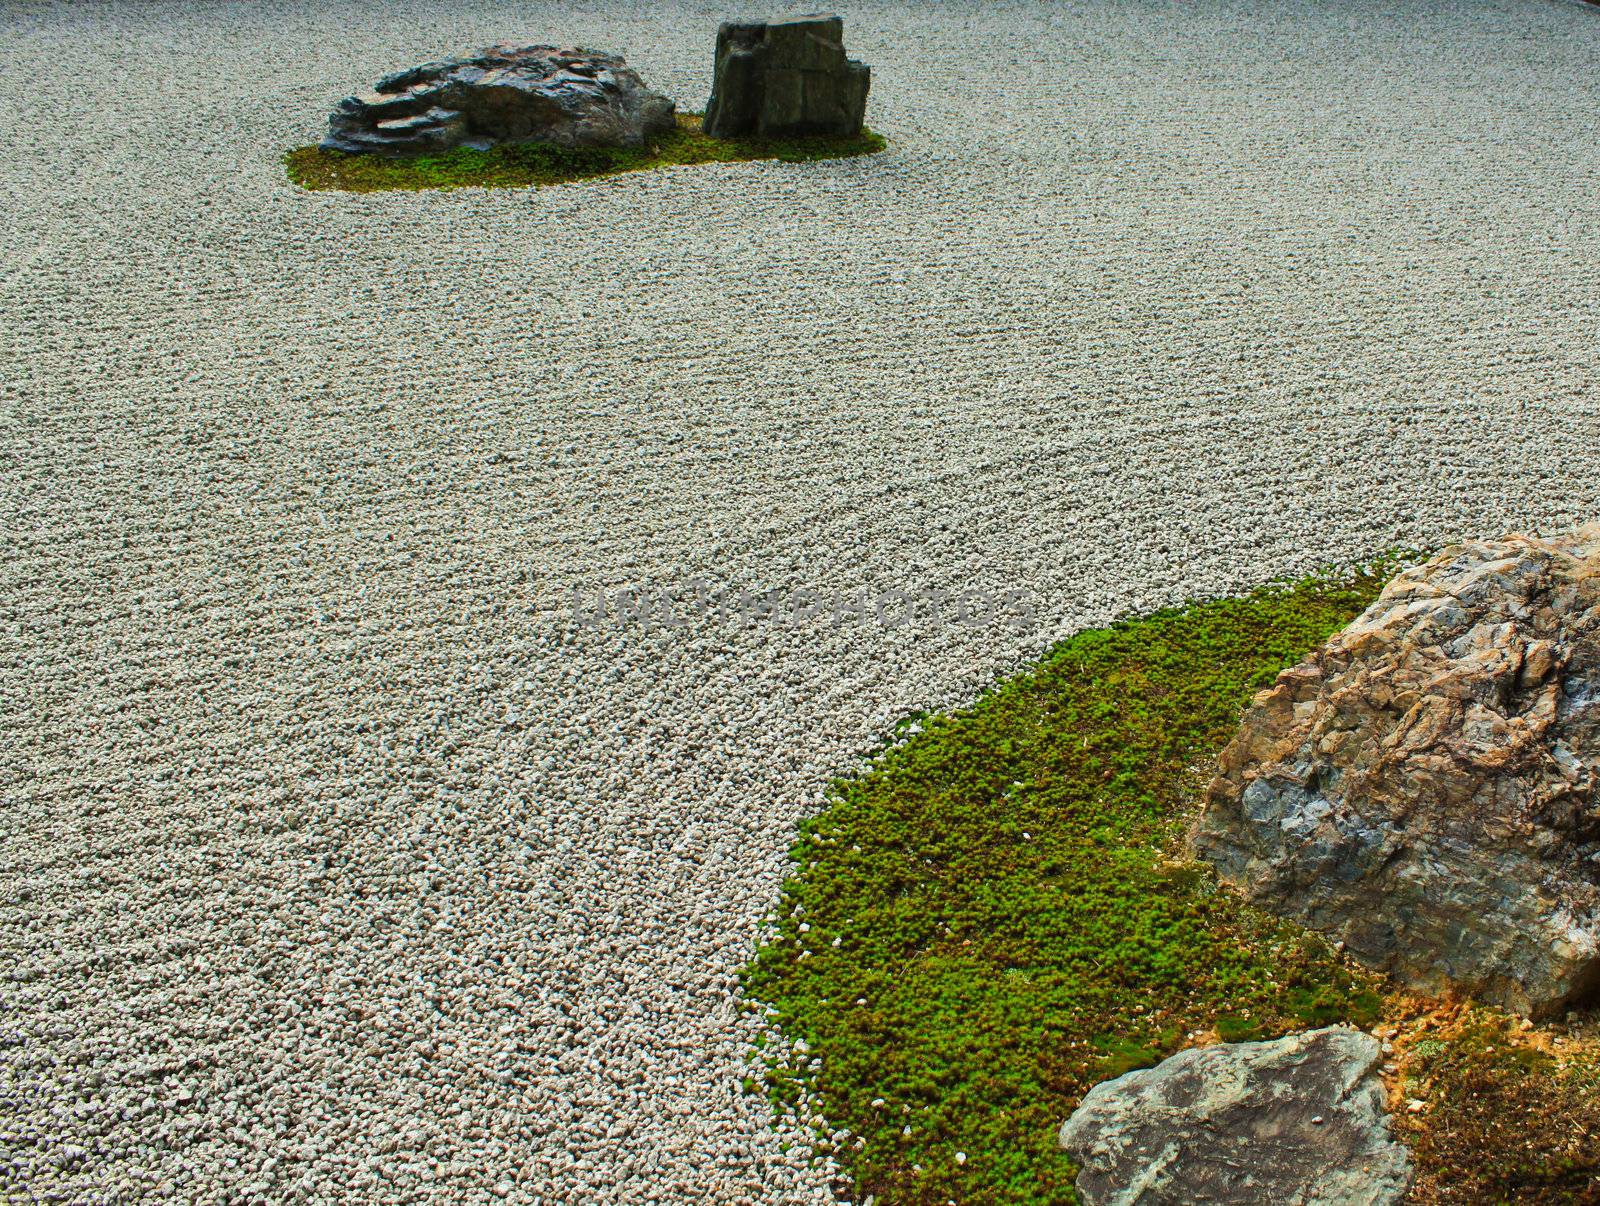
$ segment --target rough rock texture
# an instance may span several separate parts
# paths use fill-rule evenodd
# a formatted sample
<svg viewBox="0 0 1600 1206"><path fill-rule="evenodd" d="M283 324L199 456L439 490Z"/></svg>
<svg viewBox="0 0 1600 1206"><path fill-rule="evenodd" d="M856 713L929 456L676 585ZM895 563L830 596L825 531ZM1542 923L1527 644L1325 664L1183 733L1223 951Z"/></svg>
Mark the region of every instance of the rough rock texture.
<svg viewBox="0 0 1600 1206"><path fill-rule="evenodd" d="M808 16L768 22L730 22L720 25L717 38L713 92L704 119L704 130L714 137L854 136L861 133L871 71L862 63L848 59L842 42L842 20L836 16Z"/></svg>
<svg viewBox="0 0 1600 1206"><path fill-rule="evenodd" d="M1544 540L1521 536L1457 546L1396 578L1362 616L1257 698L1222 760L1197 836L1198 851L1257 902L1343 940L1360 957L1425 990L1456 988L1520 1011L1543 1016L1594 993L1600 978L1600 820L1594 764L1600 761L1600 525L1589 525L1566 537Z"/></svg>
<svg viewBox="0 0 1600 1206"><path fill-rule="evenodd" d="M1081 1167L1075 1187L1086 1206L1190 1206L1199 1202L1248 1206L1379 1206L1400 1201L1410 1184L1411 1168L1406 1149L1390 1137L1383 1084L1376 1071L1382 1051L1374 1037L1341 1025L1265 1042L1220 1045L1181 1052L1158 1065L1095 1086L1061 1130L1060 1141Z"/></svg>
<svg viewBox="0 0 1600 1206"><path fill-rule="evenodd" d="M499 44L476 53L417 66L379 79L373 92L345 98L334 109L322 147L350 152L430 153L461 145L487 147L497 142L549 141L565 145L640 145L648 136L674 128L675 102L650 90L621 57L584 49Z"/></svg>

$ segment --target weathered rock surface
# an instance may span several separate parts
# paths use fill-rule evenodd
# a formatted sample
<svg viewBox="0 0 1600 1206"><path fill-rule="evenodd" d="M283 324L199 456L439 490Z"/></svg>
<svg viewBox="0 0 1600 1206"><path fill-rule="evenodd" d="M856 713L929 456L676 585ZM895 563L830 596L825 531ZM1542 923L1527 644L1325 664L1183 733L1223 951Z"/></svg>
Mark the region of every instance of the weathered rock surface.
<svg viewBox="0 0 1600 1206"><path fill-rule="evenodd" d="M1376 1070L1382 1056L1377 1039L1342 1025L1270 1041L1221 1045L1184 1051L1155 1066L1095 1086L1060 1131L1060 1141L1081 1168L1075 1187L1086 1206L1192 1206L1196 1203L1289 1206L1383 1206L1400 1201L1412 1180L1409 1155L1389 1133L1384 1088Z"/></svg>
<svg viewBox="0 0 1600 1206"><path fill-rule="evenodd" d="M1600 524L1558 539L1515 537L1456 546L1396 578L1362 616L1256 698L1223 758L1196 835L1196 849L1255 902L1342 940L1355 955L1426 991L1454 989L1539 1017L1592 997L1600 986L1600 688Z"/></svg>
<svg viewBox="0 0 1600 1206"><path fill-rule="evenodd" d="M639 145L651 136L674 128L675 102L650 90L622 58L586 49L500 44L467 56L451 58L407 69L379 80L372 92L343 99L334 109L322 147L343 151L397 154L432 153L460 145L486 147L502 142L547 141L564 145Z"/></svg>
<svg viewBox="0 0 1600 1206"><path fill-rule="evenodd" d="M862 63L848 59L842 42L842 19L820 15L765 22L725 22L718 28L713 91L704 119L704 132L714 137L856 136L862 131L871 70Z"/></svg>

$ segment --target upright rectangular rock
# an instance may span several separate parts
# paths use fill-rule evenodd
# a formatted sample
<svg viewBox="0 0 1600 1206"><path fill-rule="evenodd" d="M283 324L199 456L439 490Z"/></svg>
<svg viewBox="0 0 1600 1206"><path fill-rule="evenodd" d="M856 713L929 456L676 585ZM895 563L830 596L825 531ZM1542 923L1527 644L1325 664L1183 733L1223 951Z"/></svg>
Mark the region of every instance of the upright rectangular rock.
<svg viewBox="0 0 1600 1206"><path fill-rule="evenodd" d="M704 132L718 138L746 136L766 137L857 136L862 130L871 70L866 65L847 58L842 42L842 18L817 15L762 22L724 22L718 30L713 91L704 119Z"/></svg>

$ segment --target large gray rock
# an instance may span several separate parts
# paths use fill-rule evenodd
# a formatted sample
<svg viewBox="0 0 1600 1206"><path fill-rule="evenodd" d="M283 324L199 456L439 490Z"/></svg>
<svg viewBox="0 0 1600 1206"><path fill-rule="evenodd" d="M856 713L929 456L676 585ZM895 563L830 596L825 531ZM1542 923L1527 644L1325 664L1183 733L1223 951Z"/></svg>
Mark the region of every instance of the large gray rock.
<svg viewBox="0 0 1600 1206"><path fill-rule="evenodd" d="M1255 902L1343 941L1353 954L1427 992L1453 989L1538 1017L1592 998L1600 987L1600 703L1600 524L1547 541L1523 536L1459 545L1396 578L1362 616L1254 700L1238 735L1224 752L1196 838L1197 850Z"/></svg>
<svg viewBox="0 0 1600 1206"><path fill-rule="evenodd" d="M432 153L460 145L486 147L502 142L546 141L568 146L599 145L641 145L651 136L672 130L676 122L674 101L647 89L638 75L619 57L585 49L500 44L472 54L413 67L380 79L372 92L346 98L335 107L322 147L341 151L398 154Z"/></svg>
<svg viewBox="0 0 1600 1206"><path fill-rule="evenodd" d="M1197 1203L1248 1206L1383 1206L1401 1201L1412 1179L1409 1155L1390 1135L1383 1083L1377 1073L1382 1048L1375 1038L1348 1027L1332 1027L1267 1042L1227 1044L1184 1051L1155 1066L1095 1086L1060 1131L1060 1141L1081 1168L1075 1187L1085 1206L1193 1206Z"/></svg>
<svg viewBox="0 0 1600 1206"><path fill-rule="evenodd" d="M862 63L848 59L842 43L842 20L836 16L808 16L764 22L726 22L718 30L713 91L704 119L703 130L713 137L856 136L862 131L871 70Z"/></svg>

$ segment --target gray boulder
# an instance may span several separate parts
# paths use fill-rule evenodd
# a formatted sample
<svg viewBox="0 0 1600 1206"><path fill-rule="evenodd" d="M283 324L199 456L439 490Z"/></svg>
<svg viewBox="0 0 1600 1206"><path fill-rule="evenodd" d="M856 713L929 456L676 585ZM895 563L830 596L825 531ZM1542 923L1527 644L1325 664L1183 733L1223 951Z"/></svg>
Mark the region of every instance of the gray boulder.
<svg viewBox="0 0 1600 1206"><path fill-rule="evenodd" d="M462 145L486 148L497 143L545 141L567 146L643 144L648 138L675 128L675 102L646 88L640 77L619 57L585 49L499 44L472 54L413 67L380 79L372 92L345 98L333 110L323 148L356 153L408 154L431 153Z"/></svg>
<svg viewBox="0 0 1600 1206"><path fill-rule="evenodd" d="M1341 1025L1266 1042L1220 1045L1184 1051L1155 1066L1095 1086L1060 1131L1060 1141L1080 1167L1076 1188L1084 1206L1192 1206L1196 1203L1247 1206L1384 1206L1401 1201L1413 1176L1408 1152L1390 1136L1384 1087L1377 1071L1382 1055L1377 1039Z"/></svg>
<svg viewBox="0 0 1600 1206"><path fill-rule="evenodd" d="M1195 840L1198 852L1256 903L1342 941L1359 958L1426 992L1452 989L1536 1017L1553 1015L1600 994L1600 524L1549 540L1518 536L1457 546L1394 579L1364 614L1257 697L1221 760Z"/></svg>
<svg viewBox="0 0 1600 1206"><path fill-rule="evenodd" d="M857 136L862 131L871 70L862 63L848 59L842 42L842 19L819 15L772 21L722 23L717 35L713 92L704 117L703 131L716 138L754 137Z"/></svg>

